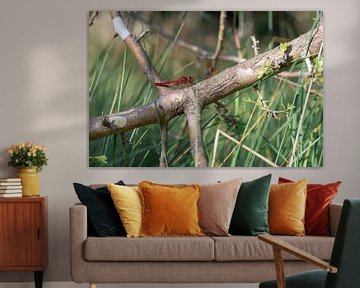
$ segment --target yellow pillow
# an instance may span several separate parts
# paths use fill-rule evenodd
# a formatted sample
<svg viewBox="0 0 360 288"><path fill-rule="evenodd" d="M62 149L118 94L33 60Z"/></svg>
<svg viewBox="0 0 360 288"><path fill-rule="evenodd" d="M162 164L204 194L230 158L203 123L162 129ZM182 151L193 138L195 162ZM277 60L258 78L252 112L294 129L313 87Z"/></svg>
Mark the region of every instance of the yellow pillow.
<svg viewBox="0 0 360 288"><path fill-rule="evenodd" d="M271 234L294 235L299 236L303 236L305 233L304 223L307 191L307 179L303 179L297 182L281 184L275 184L271 185L269 197L269 228Z"/></svg>
<svg viewBox="0 0 360 288"><path fill-rule="evenodd" d="M108 183L107 187L110 192L116 208L127 234L127 237L139 237L139 232L141 224L141 213L142 207L141 202L141 198L139 190L137 187L132 187L116 185Z"/></svg>
<svg viewBox="0 0 360 288"><path fill-rule="evenodd" d="M188 185L180 186L164 185L143 181L138 186L141 192L143 210L142 215L142 222L140 232L140 236L185 236L189 235L198 236L204 236L198 223L199 221L197 204L200 194L200 189L199 185Z"/></svg>

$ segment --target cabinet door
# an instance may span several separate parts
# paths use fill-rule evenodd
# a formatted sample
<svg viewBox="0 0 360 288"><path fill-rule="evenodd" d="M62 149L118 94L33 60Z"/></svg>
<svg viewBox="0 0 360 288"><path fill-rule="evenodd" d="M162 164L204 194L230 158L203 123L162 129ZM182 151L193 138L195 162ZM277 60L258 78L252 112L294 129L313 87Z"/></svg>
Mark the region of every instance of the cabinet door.
<svg viewBox="0 0 360 288"><path fill-rule="evenodd" d="M23 203L19 202L11 202L9 203L0 203L0 267L38 267L44 265L44 235L43 208L42 203L38 202Z"/></svg>

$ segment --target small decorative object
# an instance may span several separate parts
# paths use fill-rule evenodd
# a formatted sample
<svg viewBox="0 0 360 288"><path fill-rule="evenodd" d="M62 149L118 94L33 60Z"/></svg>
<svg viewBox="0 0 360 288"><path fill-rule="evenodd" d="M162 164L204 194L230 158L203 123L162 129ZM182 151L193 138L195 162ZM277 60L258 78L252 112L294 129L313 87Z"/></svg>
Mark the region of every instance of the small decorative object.
<svg viewBox="0 0 360 288"><path fill-rule="evenodd" d="M35 197L40 195L39 182L39 176L38 172L41 171L43 166L47 165L48 160L45 153L46 147L43 145L39 145L27 142L29 143L22 143L13 145L9 147L8 152L10 156L10 160L8 163L9 166L19 167L19 170L17 174L17 177L21 178L22 186L22 193L23 197Z"/></svg>

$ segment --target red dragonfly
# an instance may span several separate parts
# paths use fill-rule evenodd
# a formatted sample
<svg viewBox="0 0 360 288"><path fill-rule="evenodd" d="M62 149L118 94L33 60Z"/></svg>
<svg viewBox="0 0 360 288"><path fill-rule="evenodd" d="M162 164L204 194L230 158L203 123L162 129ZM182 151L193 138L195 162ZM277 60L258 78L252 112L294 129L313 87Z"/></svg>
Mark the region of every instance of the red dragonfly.
<svg viewBox="0 0 360 288"><path fill-rule="evenodd" d="M188 77L184 76L176 80L164 82L154 82L155 86L167 87L172 86L189 85L193 84L193 79L192 77Z"/></svg>

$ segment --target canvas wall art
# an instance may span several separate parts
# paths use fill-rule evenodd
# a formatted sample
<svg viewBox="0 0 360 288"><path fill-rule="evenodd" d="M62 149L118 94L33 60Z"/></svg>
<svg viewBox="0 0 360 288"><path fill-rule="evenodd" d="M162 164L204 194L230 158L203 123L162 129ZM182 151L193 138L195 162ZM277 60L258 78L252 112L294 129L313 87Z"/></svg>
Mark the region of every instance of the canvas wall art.
<svg viewBox="0 0 360 288"><path fill-rule="evenodd" d="M88 60L89 166L94 167L323 167L323 24L321 11L89 11L88 22Z"/></svg>

